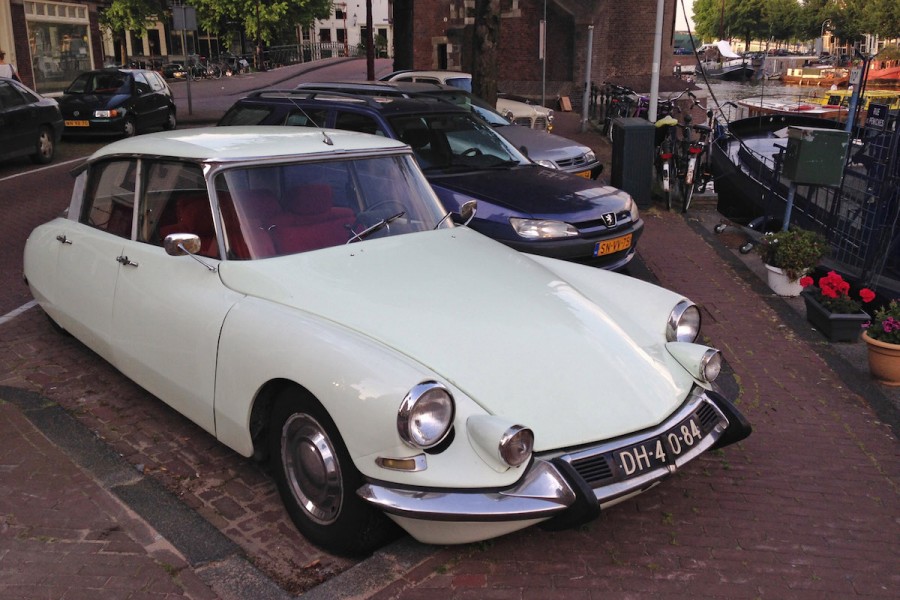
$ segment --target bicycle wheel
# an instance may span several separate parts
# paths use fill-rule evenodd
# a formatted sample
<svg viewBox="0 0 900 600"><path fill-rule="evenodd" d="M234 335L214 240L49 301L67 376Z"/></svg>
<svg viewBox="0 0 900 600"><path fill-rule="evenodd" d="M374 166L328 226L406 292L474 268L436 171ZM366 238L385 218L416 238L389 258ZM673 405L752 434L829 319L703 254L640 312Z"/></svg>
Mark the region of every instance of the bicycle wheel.
<svg viewBox="0 0 900 600"><path fill-rule="evenodd" d="M209 68L209 69L211 76L215 79L220 79L222 75L222 71L220 67L218 65L214 65Z"/></svg>
<svg viewBox="0 0 900 600"><path fill-rule="evenodd" d="M689 209L692 198L695 188L695 184L690 184L684 183L682 201L682 213L686 213Z"/></svg>

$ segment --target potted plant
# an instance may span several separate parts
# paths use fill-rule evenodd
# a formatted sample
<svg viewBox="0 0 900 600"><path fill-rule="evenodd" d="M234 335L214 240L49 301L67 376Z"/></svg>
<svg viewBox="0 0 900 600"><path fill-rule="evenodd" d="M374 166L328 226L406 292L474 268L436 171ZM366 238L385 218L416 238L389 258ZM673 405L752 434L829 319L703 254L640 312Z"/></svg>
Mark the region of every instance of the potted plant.
<svg viewBox="0 0 900 600"><path fill-rule="evenodd" d="M870 372L873 378L886 385L893 386L900 386L900 304L897 300L893 300L886 305L875 311L872 322L864 326L862 337L867 344Z"/></svg>
<svg viewBox="0 0 900 600"><path fill-rule="evenodd" d="M791 229L765 234L762 238L757 249L767 269L767 278L770 288L780 296L798 296L802 289L799 283L799 279L814 268L826 254L828 250L827 240L820 233L801 229Z"/></svg>
<svg viewBox="0 0 900 600"><path fill-rule="evenodd" d="M858 293L859 299L852 297L850 284L839 274L834 271L830 271L818 280L818 287L812 277L806 275L798 281L803 289L802 295L806 306L808 321L832 342L855 342L859 337L859 327L871 318L862 308L862 304L871 302L875 297L875 293L867 288L862 288Z"/></svg>

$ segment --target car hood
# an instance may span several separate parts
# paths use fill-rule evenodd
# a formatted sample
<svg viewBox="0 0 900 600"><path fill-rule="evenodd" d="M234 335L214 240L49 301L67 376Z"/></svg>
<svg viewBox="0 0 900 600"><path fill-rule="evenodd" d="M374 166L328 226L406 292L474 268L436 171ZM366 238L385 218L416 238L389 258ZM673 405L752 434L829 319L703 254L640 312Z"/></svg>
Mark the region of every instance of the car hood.
<svg viewBox="0 0 900 600"><path fill-rule="evenodd" d="M68 113L78 110L88 110L89 111L119 107L127 101L129 97L127 94L65 94L59 101L60 109Z"/></svg>
<svg viewBox="0 0 900 600"><path fill-rule="evenodd" d="M568 222L580 222L598 219L604 213L626 211L630 206L630 196L619 189L556 170L533 165L509 168L444 174L432 172L426 173L429 182L433 185L502 207L512 213L534 218L562 219Z"/></svg>
<svg viewBox="0 0 900 600"><path fill-rule="evenodd" d="M642 345L626 333L630 319L648 316L611 312L598 305L536 261L463 227L379 239L297 255L257 261L228 261L221 263L220 276L228 288L308 312L363 334L415 360L487 410L535 430L537 451L566 447L621 435L658 424L683 401L693 382L666 352L660 323L660 340ZM597 271L597 278L610 280L610 293L614 293L616 279L625 276Z"/></svg>
<svg viewBox="0 0 900 600"><path fill-rule="evenodd" d="M508 125L495 126L494 131L501 135L517 148L526 147L528 156L533 160L551 160L556 161L577 158L591 151L589 147L582 145L557 135L544 131L540 131L517 125L512 124Z"/></svg>

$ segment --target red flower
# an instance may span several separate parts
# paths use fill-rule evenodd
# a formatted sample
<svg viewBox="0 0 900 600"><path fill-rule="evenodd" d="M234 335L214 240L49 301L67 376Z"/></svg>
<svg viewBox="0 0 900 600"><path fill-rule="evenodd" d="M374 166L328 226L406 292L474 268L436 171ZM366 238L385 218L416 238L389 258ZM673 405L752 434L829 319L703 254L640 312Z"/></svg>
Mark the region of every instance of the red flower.
<svg viewBox="0 0 900 600"><path fill-rule="evenodd" d="M859 293L861 300L865 303L872 302L875 298L875 293L871 290L867 288L862 288Z"/></svg>
<svg viewBox="0 0 900 600"><path fill-rule="evenodd" d="M812 277L808 276L803 277L799 279L799 283L803 288L808 287L813 285L814 281Z"/></svg>

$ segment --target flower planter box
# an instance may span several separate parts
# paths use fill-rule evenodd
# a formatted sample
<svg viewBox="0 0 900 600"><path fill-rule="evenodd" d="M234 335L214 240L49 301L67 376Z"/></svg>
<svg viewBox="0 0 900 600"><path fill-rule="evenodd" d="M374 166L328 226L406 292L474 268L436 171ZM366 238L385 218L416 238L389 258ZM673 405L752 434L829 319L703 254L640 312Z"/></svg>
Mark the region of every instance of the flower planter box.
<svg viewBox="0 0 900 600"><path fill-rule="evenodd" d="M803 293L802 296L806 306L807 320L831 342L857 342L860 338L863 323L870 322L871 318L866 312L851 314L831 313L809 293Z"/></svg>

